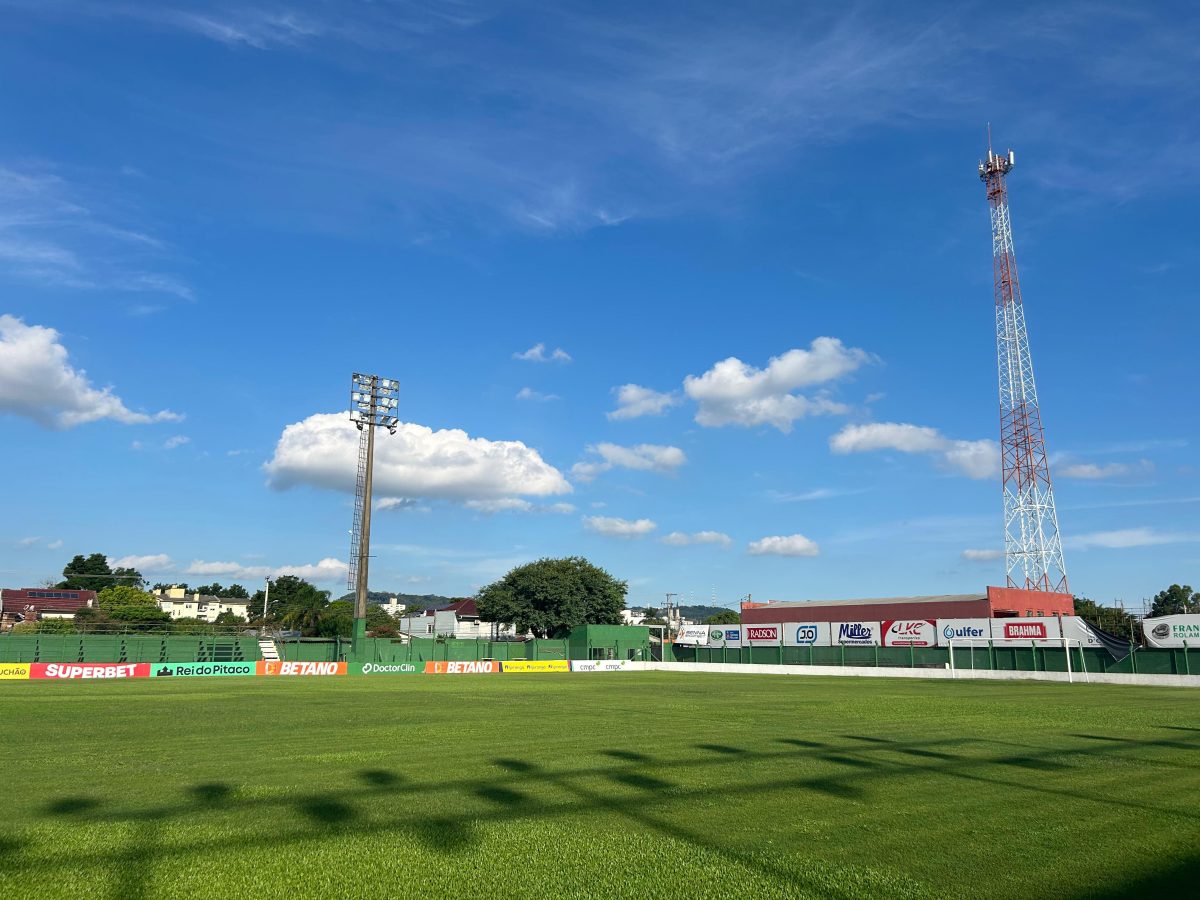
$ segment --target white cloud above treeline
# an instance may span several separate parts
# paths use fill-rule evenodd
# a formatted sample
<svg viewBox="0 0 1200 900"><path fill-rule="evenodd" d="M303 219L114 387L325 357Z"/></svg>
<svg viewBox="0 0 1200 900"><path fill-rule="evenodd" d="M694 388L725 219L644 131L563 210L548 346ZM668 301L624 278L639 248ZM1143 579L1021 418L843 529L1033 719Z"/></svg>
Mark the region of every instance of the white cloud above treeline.
<svg viewBox="0 0 1200 900"><path fill-rule="evenodd" d="M529 496L546 496L570 493L572 488L560 471L546 462L537 451L518 441L494 441L469 435L460 429L434 430L418 424L400 423L395 436L380 432L375 443L374 487L377 498L440 499L463 502ZM302 485L346 492L354 491L357 469L358 432L344 413L315 414L285 428L265 469L271 486L280 490Z"/></svg>
<svg viewBox="0 0 1200 900"><path fill-rule="evenodd" d="M749 555L775 555L789 557L814 557L819 555L819 545L802 534L794 534L786 536L768 536L750 543L748 549Z"/></svg>
<svg viewBox="0 0 1200 900"><path fill-rule="evenodd" d="M730 536L721 532L713 531L702 531L691 533L680 532L676 531L666 535L661 539L662 543L672 546L711 545L717 545L723 547L729 547L732 543Z"/></svg>
<svg viewBox="0 0 1200 900"><path fill-rule="evenodd" d="M545 343L539 342L527 350L513 353L513 359L529 362L541 363L554 362L567 363L572 361L572 357L562 348L556 348L551 352L547 353Z"/></svg>
<svg viewBox="0 0 1200 900"><path fill-rule="evenodd" d="M589 516L582 519L584 526L587 530L606 536L625 538L636 538L645 536L653 532L657 527L656 523L649 519L629 520L617 517Z"/></svg>
<svg viewBox="0 0 1200 900"><path fill-rule="evenodd" d="M998 443L988 440L966 441L947 438L934 428L904 423L869 423L858 425L848 425L830 438L830 446L834 453L844 454L886 450L893 450L910 454L926 454L935 457L944 468L975 479L995 478L1000 472L1000 453Z"/></svg>
<svg viewBox="0 0 1200 900"><path fill-rule="evenodd" d="M97 388L91 383L86 372L70 365L68 352L55 329L36 325L28 325L12 315L0 315L0 411L24 417L48 428L59 430L106 419L125 424L142 424L167 421L179 421L184 417L168 410L152 413L137 412L129 409L111 387Z"/></svg>
<svg viewBox="0 0 1200 900"><path fill-rule="evenodd" d="M670 408L681 404L681 399L677 394L661 392L639 385L630 383L613 389L617 397L617 408L605 414L611 420L621 420L641 417L662 415Z"/></svg>
<svg viewBox="0 0 1200 900"><path fill-rule="evenodd" d="M629 447L608 443L601 443L588 446L587 450L600 459L576 463L570 472L577 480L589 482L602 473L618 467L636 470L672 473L687 462L686 456L680 448L672 446L645 444Z"/></svg>

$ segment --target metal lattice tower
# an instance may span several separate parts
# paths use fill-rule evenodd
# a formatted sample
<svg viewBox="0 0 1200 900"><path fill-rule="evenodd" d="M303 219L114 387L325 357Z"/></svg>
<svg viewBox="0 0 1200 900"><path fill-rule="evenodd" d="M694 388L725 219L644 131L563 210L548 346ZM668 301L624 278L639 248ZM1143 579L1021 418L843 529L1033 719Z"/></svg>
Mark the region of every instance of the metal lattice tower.
<svg viewBox="0 0 1200 900"><path fill-rule="evenodd" d="M1068 592L1068 586L1056 513L1015 258L1005 178L1016 162L1011 149L1006 157L994 154L989 146L987 161L979 163L979 176L985 185L990 210L993 246L994 284L1001 423L1001 445L1005 532L1005 561L1008 586L1033 590Z"/></svg>
<svg viewBox="0 0 1200 900"><path fill-rule="evenodd" d="M355 500L352 526L348 578L348 589L354 590L357 585L359 563L361 552L362 522L366 500L366 476L368 461L372 453L371 443L372 429L360 427Z"/></svg>

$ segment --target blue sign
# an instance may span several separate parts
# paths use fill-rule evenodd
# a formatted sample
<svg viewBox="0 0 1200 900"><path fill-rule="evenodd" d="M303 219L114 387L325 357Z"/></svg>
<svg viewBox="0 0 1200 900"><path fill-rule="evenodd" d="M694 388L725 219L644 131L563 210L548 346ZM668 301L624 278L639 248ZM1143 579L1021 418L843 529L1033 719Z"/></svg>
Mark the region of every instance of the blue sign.
<svg viewBox="0 0 1200 900"><path fill-rule="evenodd" d="M818 629L816 625L810 624L805 624L797 627L795 640L798 645L810 645L815 644L818 638Z"/></svg>
<svg viewBox="0 0 1200 900"><path fill-rule="evenodd" d="M983 629L972 626L964 626L956 628L948 625L943 628L943 635L947 640L958 638L984 638L985 632Z"/></svg>

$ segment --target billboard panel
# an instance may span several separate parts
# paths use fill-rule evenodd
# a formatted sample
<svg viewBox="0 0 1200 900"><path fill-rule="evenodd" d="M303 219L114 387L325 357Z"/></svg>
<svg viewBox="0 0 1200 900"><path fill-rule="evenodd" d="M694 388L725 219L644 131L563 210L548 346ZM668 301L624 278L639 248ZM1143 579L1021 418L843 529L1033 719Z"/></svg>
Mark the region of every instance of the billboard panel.
<svg viewBox="0 0 1200 900"><path fill-rule="evenodd" d="M501 671L505 673L537 673L570 672L569 660L521 660L519 661L505 661L501 663Z"/></svg>
<svg viewBox="0 0 1200 900"><path fill-rule="evenodd" d="M578 660L570 662L570 670L573 672L603 672L622 671L627 668L627 661L621 660Z"/></svg>
<svg viewBox="0 0 1200 900"><path fill-rule="evenodd" d="M831 646L830 623L826 622L808 622L806 623L786 623L782 624L783 636L784 646Z"/></svg>
<svg viewBox="0 0 1200 900"><path fill-rule="evenodd" d="M61 663L31 663L29 677L33 679L98 679L148 677L151 671L151 663L101 663L97 664Z"/></svg>
<svg viewBox="0 0 1200 900"><path fill-rule="evenodd" d="M259 661L256 665L258 675L275 676L318 676L341 675L347 674L347 661L303 661L273 660L271 661Z"/></svg>
<svg viewBox="0 0 1200 900"><path fill-rule="evenodd" d="M1146 642L1149 646L1163 648L1182 648L1185 644L1189 648L1200 646L1200 615L1192 614L1180 614L1143 619L1143 628Z"/></svg>
<svg viewBox="0 0 1200 900"><path fill-rule="evenodd" d="M936 626L938 646L962 645L969 646L987 645L991 638L991 620L987 618L963 618L961 619L936 619Z"/></svg>
<svg viewBox="0 0 1200 900"><path fill-rule="evenodd" d="M242 661L238 662L198 662L164 663L152 664L151 677L171 677L175 676L192 677L217 676L251 676L256 675L256 663L252 661Z"/></svg>
<svg viewBox="0 0 1200 900"><path fill-rule="evenodd" d="M709 626L707 647L718 648L722 647L741 648L741 627L733 625Z"/></svg>
<svg viewBox="0 0 1200 900"><path fill-rule="evenodd" d="M501 662L493 660L483 660L481 661L426 661L424 670L425 674L501 674Z"/></svg>
<svg viewBox="0 0 1200 900"><path fill-rule="evenodd" d="M702 625L686 625L682 626L675 638L675 643L686 645L703 645L707 643L710 626Z"/></svg>
<svg viewBox="0 0 1200 900"><path fill-rule="evenodd" d="M1089 625L1079 616L1061 616L1061 623L1062 637L1067 638L1071 646L1077 646L1097 648L1105 648L1104 644Z"/></svg>
<svg viewBox="0 0 1200 900"><path fill-rule="evenodd" d="M421 670L417 663L408 662L390 663L379 663L367 662L351 664L348 670L353 674L373 675L382 674L418 674Z"/></svg>
<svg viewBox="0 0 1200 900"><path fill-rule="evenodd" d="M748 646L780 646L782 626L777 624L767 625L755 624L757 625L742 625L742 637Z"/></svg>
<svg viewBox="0 0 1200 900"><path fill-rule="evenodd" d="M24 680L30 678L30 672L31 664L27 663L0 663L0 680L13 680L17 679Z"/></svg>
<svg viewBox="0 0 1200 900"><path fill-rule="evenodd" d="M997 645L1018 646L1062 646L1062 636L1057 617L1022 617L991 619L992 641Z"/></svg>
<svg viewBox="0 0 1200 900"><path fill-rule="evenodd" d="M888 620L881 623L881 642L883 646L922 647L931 647L936 646L937 636L935 625L932 620Z"/></svg>
<svg viewBox="0 0 1200 900"><path fill-rule="evenodd" d="M880 622L872 622L856 621L831 623L831 638L833 646L878 646L880 642Z"/></svg>

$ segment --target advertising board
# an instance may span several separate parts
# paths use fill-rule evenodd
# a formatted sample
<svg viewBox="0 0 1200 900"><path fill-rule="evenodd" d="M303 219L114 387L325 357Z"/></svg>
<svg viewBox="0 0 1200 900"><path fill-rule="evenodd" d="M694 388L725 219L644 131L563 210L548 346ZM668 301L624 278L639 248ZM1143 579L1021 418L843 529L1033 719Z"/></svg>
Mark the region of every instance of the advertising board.
<svg viewBox="0 0 1200 900"><path fill-rule="evenodd" d="M781 636L782 626L777 624L771 625L742 625L741 630L743 639L748 646L779 646L781 642Z"/></svg>
<svg viewBox="0 0 1200 900"><path fill-rule="evenodd" d="M0 680L14 680L18 679L22 680L30 678L30 670L31 664L25 663L0 663Z"/></svg>
<svg viewBox="0 0 1200 900"><path fill-rule="evenodd" d="M1066 638L1072 647L1079 646L1084 647L1101 648L1105 646L1095 632L1080 616L1061 616L1061 631L1062 637Z"/></svg>
<svg viewBox="0 0 1200 900"><path fill-rule="evenodd" d="M347 663L343 661L336 662L330 661L284 661L258 661L257 666L257 674L271 676L322 676L343 675L347 674Z"/></svg>
<svg viewBox="0 0 1200 900"><path fill-rule="evenodd" d="M707 643L708 639L709 626L705 625L683 625L675 637L675 643L686 645L703 645Z"/></svg>
<svg viewBox="0 0 1200 900"><path fill-rule="evenodd" d="M147 677L151 674L151 663L31 663L29 674L30 679L101 679Z"/></svg>
<svg viewBox="0 0 1200 900"><path fill-rule="evenodd" d="M150 675L154 677L176 677L251 676L257 675L257 664L251 660L241 662L192 662L152 664Z"/></svg>
<svg viewBox="0 0 1200 900"><path fill-rule="evenodd" d="M832 645L837 646L878 646L880 642L880 622L839 622L830 624Z"/></svg>
<svg viewBox="0 0 1200 900"><path fill-rule="evenodd" d="M418 674L422 669L418 664L410 662L392 663L382 663L369 662L351 664L349 670L351 674L376 675Z"/></svg>
<svg viewBox="0 0 1200 900"><path fill-rule="evenodd" d="M570 672L570 666L568 660L522 660L520 661L506 661L501 663L501 671L505 673L537 673Z"/></svg>
<svg viewBox="0 0 1200 900"><path fill-rule="evenodd" d="M963 618L959 619L936 619L936 633L938 645L944 647L952 645L973 646L986 646L991 639L991 620L987 618Z"/></svg>
<svg viewBox="0 0 1200 900"><path fill-rule="evenodd" d="M783 634L783 642L785 646L831 646L830 622L808 622L806 623L785 623L781 626Z"/></svg>
<svg viewBox="0 0 1200 900"><path fill-rule="evenodd" d="M424 670L425 674L501 674L501 662L494 660L482 660L480 661L425 661Z"/></svg>
<svg viewBox="0 0 1200 900"><path fill-rule="evenodd" d="M1062 636L1057 617L1018 617L1018 618L991 619L991 630L992 640L996 645L1015 646L1062 646Z"/></svg>
<svg viewBox="0 0 1200 900"><path fill-rule="evenodd" d="M1143 630L1146 642L1149 646L1161 648L1182 648L1186 645L1189 649L1200 646L1200 615L1192 614L1179 614L1153 618L1143 619Z"/></svg>
<svg viewBox="0 0 1200 900"><path fill-rule="evenodd" d="M708 647L715 648L725 647L730 648L741 648L741 627L734 625L714 625L708 627Z"/></svg>
<svg viewBox="0 0 1200 900"><path fill-rule="evenodd" d="M930 620L888 620L881 623L881 645L886 646L915 647L932 647L937 645L937 634L935 623Z"/></svg>
<svg viewBox="0 0 1200 900"><path fill-rule="evenodd" d="M621 660L576 660L570 662L570 671L575 672L603 672L622 671L627 668L627 661Z"/></svg>

